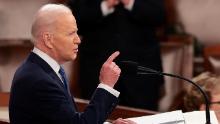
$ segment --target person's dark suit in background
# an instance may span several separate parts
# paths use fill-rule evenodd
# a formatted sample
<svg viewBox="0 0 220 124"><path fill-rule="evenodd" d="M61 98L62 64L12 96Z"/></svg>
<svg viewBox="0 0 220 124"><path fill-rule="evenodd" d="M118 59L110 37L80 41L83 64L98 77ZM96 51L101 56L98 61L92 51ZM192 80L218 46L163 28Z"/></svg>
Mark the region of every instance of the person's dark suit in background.
<svg viewBox="0 0 220 124"><path fill-rule="evenodd" d="M100 72L100 83L98 87L95 91L91 100L87 108L82 113L78 112L73 99L68 91L68 87L64 72L60 73L61 64L76 58L78 51L78 47L81 42L78 36L76 21L70 9L64 5L48 4L42 7L37 13L32 26L32 33L34 45L34 48L28 57L24 62L17 70L14 76L11 91L9 109L10 123L13 124L102 124L117 104L119 92L113 89L113 87L117 81L121 72L120 69L113 61L119 54L119 52L113 53L103 65ZM120 122L130 122L130 121L119 118L115 123Z"/></svg>
<svg viewBox="0 0 220 124"><path fill-rule="evenodd" d="M79 54L80 68L79 84L82 91L82 97L88 99L92 95L92 91L97 87L97 83L94 83L98 81L99 69L102 65L102 61L113 51L118 50L121 52L120 56L116 61L116 63L122 60L128 60L137 62L141 65L160 71L162 71L159 42L156 37L155 28L164 23L165 18L164 1L162 0L69 0L68 4L71 8L79 23L79 34L82 35L82 44L80 47L81 50ZM115 88L121 91L119 104L128 106L148 109L157 110L159 97L160 97L160 90L164 83L163 78L155 75L146 75L142 76L121 76ZM91 80L93 83L87 83ZM126 69L121 72L126 71Z"/></svg>

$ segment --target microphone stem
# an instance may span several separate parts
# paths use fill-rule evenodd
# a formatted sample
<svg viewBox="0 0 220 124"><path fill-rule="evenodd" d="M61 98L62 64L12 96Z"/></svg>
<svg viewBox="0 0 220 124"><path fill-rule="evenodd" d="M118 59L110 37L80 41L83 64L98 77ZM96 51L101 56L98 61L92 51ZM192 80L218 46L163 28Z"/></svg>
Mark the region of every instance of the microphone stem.
<svg viewBox="0 0 220 124"><path fill-rule="evenodd" d="M201 89L201 87L192 81L186 78L180 76L167 73L161 72L157 72L159 75L164 76L164 75L167 76L175 77L186 81L192 84L196 87L197 87L204 97L204 101L206 106L205 113L206 111L206 124L211 124L210 119L210 115L209 104L210 104L206 93Z"/></svg>
<svg viewBox="0 0 220 124"><path fill-rule="evenodd" d="M123 63L124 63L131 66L133 68L137 68L136 73L141 75L154 74L160 75L163 76L168 76L173 77L184 80L190 83L196 87L197 87L204 97L204 100L206 108L205 110L206 116L206 124L211 124L210 119L210 112L209 107L210 103L206 94L199 85L198 85L192 81L188 79L181 76L176 75L162 72L160 72L156 70L149 68L144 67L142 66L138 66L138 63L137 62L129 61L123 61Z"/></svg>

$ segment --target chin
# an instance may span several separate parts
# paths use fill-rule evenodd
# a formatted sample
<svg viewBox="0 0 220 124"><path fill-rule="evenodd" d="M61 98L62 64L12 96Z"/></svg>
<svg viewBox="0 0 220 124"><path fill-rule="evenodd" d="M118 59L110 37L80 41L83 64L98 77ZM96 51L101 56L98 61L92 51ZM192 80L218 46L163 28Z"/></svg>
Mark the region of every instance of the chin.
<svg viewBox="0 0 220 124"><path fill-rule="evenodd" d="M77 57L77 55L73 55L72 58L72 60L75 60Z"/></svg>

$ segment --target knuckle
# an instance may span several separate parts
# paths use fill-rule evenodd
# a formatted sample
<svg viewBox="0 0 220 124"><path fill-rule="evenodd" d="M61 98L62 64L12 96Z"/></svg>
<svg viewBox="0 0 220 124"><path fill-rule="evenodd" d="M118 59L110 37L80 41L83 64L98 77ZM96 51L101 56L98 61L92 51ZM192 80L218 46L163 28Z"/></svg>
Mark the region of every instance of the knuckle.
<svg viewBox="0 0 220 124"><path fill-rule="evenodd" d="M104 63L103 66L105 68L109 65L106 63Z"/></svg>

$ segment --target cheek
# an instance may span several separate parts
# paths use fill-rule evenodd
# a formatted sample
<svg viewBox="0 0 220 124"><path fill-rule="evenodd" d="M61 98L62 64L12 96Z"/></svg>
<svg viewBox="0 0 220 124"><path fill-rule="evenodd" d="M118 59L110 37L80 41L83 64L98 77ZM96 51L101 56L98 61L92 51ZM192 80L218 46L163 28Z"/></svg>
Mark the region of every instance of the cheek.
<svg viewBox="0 0 220 124"><path fill-rule="evenodd" d="M74 50L74 45L72 41L70 41L65 44L65 49L63 50L68 51L68 54L73 54Z"/></svg>
<svg viewBox="0 0 220 124"><path fill-rule="evenodd" d="M62 49L64 45L65 40L60 36L58 36L54 38L54 42L55 40L54 44L55 46L59 51L62 50Z"/></svg>
<svg viewBox="0 0 220 124"><path fill-rule="evenodd" d="M70 50L73 46L72 40L70 38L66 38L62 44L60 45L62 45L66 48L63 49L67 50Z"/></svg>

